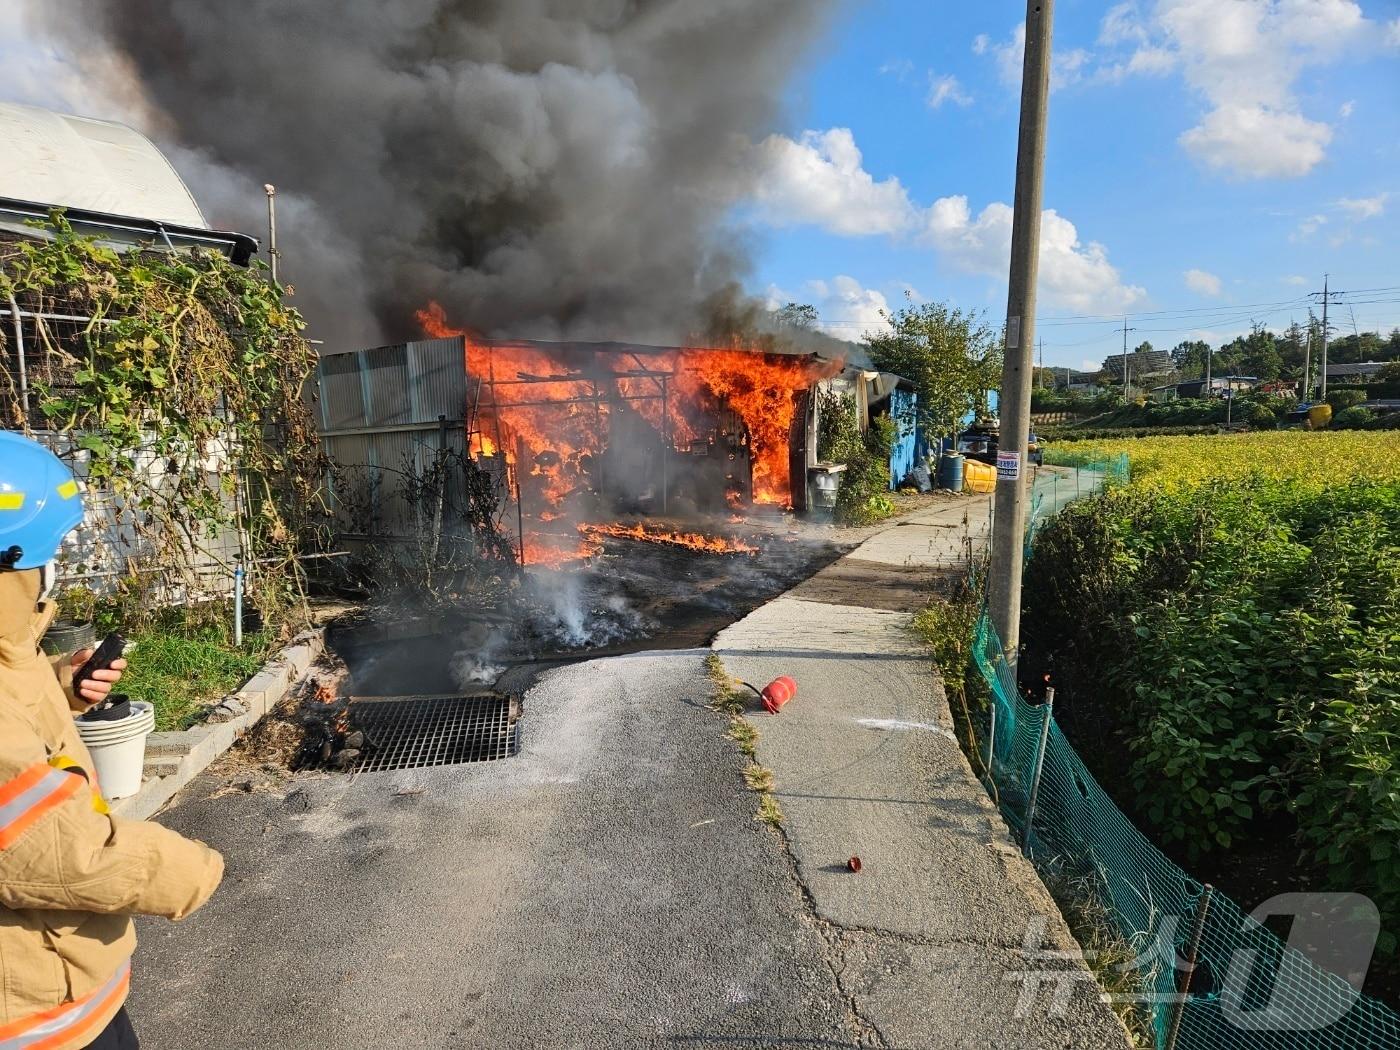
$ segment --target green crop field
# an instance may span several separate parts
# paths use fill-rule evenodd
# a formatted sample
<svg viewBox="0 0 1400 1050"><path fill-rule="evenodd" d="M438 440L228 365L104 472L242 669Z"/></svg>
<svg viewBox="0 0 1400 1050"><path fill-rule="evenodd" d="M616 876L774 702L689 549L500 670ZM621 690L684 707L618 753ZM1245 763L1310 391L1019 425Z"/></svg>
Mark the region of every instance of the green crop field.
<svg viewBox="0 0 1400 1050"><path fill-rule="evenodd" d="M1165 846L1204 877L1216 877L1240 899L1285 889L1332 889L1367 893L1383 911L1382 951L1393 953L1400 920L1400 432L1293 432L1080 442L1048 460L1075 463L1126 452L1132 464L1132 481L1071 506L1039 530L1025 580L1023 682L1048 673L1058 685L1056 715L1118 801Z"/></svg>
<svg viewBox="0 0 1400 1050"><path fill-rule="evenodd" d="M1261 477L1313 488L1355 479L1400 481L1400 431L1293 431L1132 438L1102 441L1080 441L1061 448L1047 447L1046 462L1074 466L1121 453L1129 455L1136 486L1171 489L1195 486L1209 481Z"/></svg>

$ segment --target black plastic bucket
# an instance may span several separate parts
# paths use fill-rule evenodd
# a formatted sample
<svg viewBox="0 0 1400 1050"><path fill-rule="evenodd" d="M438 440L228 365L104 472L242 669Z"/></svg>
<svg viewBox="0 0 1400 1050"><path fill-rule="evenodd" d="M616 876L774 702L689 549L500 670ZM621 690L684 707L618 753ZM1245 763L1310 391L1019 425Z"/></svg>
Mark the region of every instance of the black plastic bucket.
<svg viewBox="0 0 1400 1050"><path fill-rule="evenodd" d="M59 655L74 652L78 650L94 648L96 644L96 634L95 625L89 621L55 620L50 626L40 642L45 652L54 655Z"/></svg>

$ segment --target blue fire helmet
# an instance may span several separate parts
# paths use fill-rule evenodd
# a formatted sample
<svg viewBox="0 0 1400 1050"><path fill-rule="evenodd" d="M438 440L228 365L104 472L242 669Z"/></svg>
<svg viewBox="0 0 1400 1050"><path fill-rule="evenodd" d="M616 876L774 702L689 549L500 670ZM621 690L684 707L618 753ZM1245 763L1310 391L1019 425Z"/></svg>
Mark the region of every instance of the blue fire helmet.
<svg viewBox="0 0 1400 1050"><path fill-rule="evenodd" d="M54 558L64 537L82 522L83 510L78 485L71 471L50 451L35 441L9 431L0 431L0 570L23 570L39 568Z"/></svg>

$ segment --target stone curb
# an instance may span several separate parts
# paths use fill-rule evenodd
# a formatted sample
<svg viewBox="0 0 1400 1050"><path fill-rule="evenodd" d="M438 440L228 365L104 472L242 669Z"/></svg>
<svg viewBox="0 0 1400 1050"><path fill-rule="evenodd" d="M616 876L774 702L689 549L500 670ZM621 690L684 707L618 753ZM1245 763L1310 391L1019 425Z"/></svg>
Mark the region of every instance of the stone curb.
<svg viewBox="0 0 1400 1050"><path fill-rule="evenodd" d="M143 785L136 794L110 803L113 814L130 820L148 819L288 695L293 685L306 674L324 648L324 627L298 635L247 682L213 709L208 722L180 732L155 732L147 738Z"/></svg>

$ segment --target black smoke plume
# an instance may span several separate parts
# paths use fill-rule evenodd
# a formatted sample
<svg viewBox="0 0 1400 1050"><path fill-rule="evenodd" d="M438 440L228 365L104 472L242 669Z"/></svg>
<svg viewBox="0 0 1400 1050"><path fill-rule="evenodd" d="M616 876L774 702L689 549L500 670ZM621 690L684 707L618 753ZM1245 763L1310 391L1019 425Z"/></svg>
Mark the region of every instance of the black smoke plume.
<svg viewBox="0 0 1400 1050"><path fill-rule="evenodd" d="M214 222L258 234L265 229L264 181L278 185L282 274L329 349L346 349L417 336L413 312L431 298L441 301L453 320L494 336L682 341L713 329L713 304L733 302L732 285L745 271L744 240L726 218L753 180L747 146L775 129L784 86L839 0L184 0L57 0L44 6L48 28L81 45L110 49L131 69L154 113L154 129Z"/></svg>

